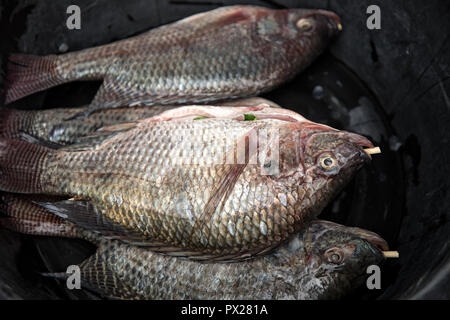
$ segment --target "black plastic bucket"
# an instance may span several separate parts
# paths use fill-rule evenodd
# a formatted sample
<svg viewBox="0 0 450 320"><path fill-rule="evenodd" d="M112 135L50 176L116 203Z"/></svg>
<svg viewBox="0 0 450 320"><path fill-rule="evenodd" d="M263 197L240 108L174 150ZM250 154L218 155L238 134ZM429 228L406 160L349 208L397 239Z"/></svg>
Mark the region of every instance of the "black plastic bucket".
<svg viewBox="0 0 450 320"><path fill-rule="evenodd" d="M352 226L358 226L377 232L388 241L392 249L400 251L400 259L386 261L382 271L382 290L368 291L365 287L349 298L377 299L450 299L449 183L450 169L449 139L450 107L450 71L448 58L450 54L450 36L443 31L450 30L450 3L442 1L412 2L384 1L378 3L381 13L381 29L369 30L365 22L369 16L366 11L371 1L229 1L147 1L143 0L79 1L70 0L50 1L6 1L0 6L1 54L3 71L8 52L21 52L41 55L81 49L128 37L159 25L174 21L192 14L225 5L248 3L272 7L324 8L336 12L342 19L343 31L326 53L297 78L264 96L313 120L369 136L384 152L376 156L371 166L363 169L355 179L319 217ZM37 272L62 271L70 264L78 263L95 250L92 246L80 240L54 239L21 235L0 229L0 298L57 298L94 298L98 297L83 291L70 291L55 280L42 277ZM90 102L99 85L96 81L65 84L12 103L11 107L30 109L79 106ZM67 6L78 4L81 10L81 30L67 30Z"/></svg>

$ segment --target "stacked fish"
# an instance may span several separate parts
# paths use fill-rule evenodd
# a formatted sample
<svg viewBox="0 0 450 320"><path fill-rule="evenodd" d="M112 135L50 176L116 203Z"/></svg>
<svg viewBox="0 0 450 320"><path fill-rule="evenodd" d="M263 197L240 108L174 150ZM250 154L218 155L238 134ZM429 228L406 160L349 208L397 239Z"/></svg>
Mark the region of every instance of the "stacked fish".
<svg viewBox="0 0 450 320"><path fill-rule="evenodd" d="M0 221L4 227L26 234L83 238L97 245L97 253L80 264L82 286L110 298L133 299L312 299L339 298L360 285L367 266L382 263L386 242L373 232L314 219L371 157L364 149L374 147L365 137L310 121L294 112L254 96L272 89L298 74L318 56L341 28L340 19L331 11L298 9L276 10L252 6L230 6L202 13L115 43L65 54L40 57L15 54L10 57L6 88L6 103L68 81L102 79L103 83L91 104L82 108L39 111L0 110L0 189L3 193L0 209L5 216Z"/></svg>

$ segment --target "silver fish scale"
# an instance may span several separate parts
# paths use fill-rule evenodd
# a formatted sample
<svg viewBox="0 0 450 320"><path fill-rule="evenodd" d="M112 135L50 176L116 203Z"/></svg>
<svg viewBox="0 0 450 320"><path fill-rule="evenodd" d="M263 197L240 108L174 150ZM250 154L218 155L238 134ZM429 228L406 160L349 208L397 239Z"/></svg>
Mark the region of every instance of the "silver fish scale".
<svg viewBox="0 0 450 320"><path fill-rule="evenodd" d="M167 95L193 95L202 93L205 87L210 94L219 95L218 98L237 95L244 91L255 90L248 93L256 93L260 88L254 85L258 83L264 84L267 78L275 77L273 67L269 66L268 70L261 70L265 64L262 56L252 56L251 60L245 59L246 52L242 52L241 46L246 44L233 39L240 36L231 34L228 41L223 41L220 45L212 47L209 43L205 49L196 47L194 52L179 50L164 54L152 55L129 57L115 64L115 68L107 74L120 81L125 88L132 88L136 91L148 92L151 96L158 92L163 92ZM220 80L215 79L215 75L220 75ZM228 54L223 54L225 47ZM201 38L196 41L202 42ZM221 57L216 59L210 57ZM225 29L223 33L229 31ZM126 69L126 74L122 71ZM166 55L170 54L170 58Z"/></svg>
<svg viewBox="0 0 450 320"><path fill-rule="evenodd" d="M76 143L80 142L84 136L94 133L98 129L107 126L125 122L132 122L139 119L151 117L162 112L173 108L173 106L155 106L151 108L139 107L131 107L106 110L100 110L90 115L89 118L66 120L86 110L87 107L67 109L54 109L38 111L25 111L13 110L15 123L8 123L4 125L10 128L11 132L4 132L3 135L10 138L21 138L22 132L44 141L48 141L64 145Z"/></svg>
<svg viewBox="0 0 450 320"><path fill-rule="evenodd" d="M105 241L102 245L99 255L107 268L112 270L118 284L126 284L131 291L128 298L143 299L265 299L287 298L294 299L299 298L297 290L291 289L284 284L282 288L277 282L291 282L296 284L296 288L301 287L307 273L307 268L301 272L297 271L304 266L302 259L292 259L292 266L287 265L279 266L269 266L275 258L261 259L251 262L243 262L228 264L203 264L177 259L156 254L142 248L128 246L116 241ZM315 291L306 293L302 298L314 298Z"/></svg>

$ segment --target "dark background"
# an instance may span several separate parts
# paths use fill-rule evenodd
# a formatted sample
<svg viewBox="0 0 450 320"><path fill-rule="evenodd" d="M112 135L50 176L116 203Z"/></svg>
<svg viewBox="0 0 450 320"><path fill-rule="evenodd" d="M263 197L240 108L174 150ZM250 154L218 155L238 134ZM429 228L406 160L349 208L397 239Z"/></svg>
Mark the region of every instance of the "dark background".
<svg viewBox="0 0 450 320"><path fill-rule="evenodd" d="M390 192L398 204L389 207L389 214L396 216L393 222L371 228L387 238L393 249L400 251L400 259L393 263L388 279L383 281L384 290L379 298L450 299L449 187L450 163L449 143L450 97L449 67L450 45L450 2L446 1L287 1L281 0L259 1L183 1L101 0L94 1L66 0L30 0L26 1L4 1L0 6L0 62L4 71L7 54L13 52L40 54L60 53L63 44L71 51L94 46L125 38L159 25L171 22L195 13L213 9L219 6L242 3L262 5L277 8L290 7L321 8L335 11L342 19L343 31L325 54L306 73L314 75L329 62L352 71L382 110L383 124L390 129L390 137L383 137L383 143L392 147L386 158L402 162L392 167L388 177ZM42 280L40 276L26 270L42 268L42 252L25 249L35 244L33 238L0 230L0 298L59 298L67 296L53 280ZM96 90L96 86L78 83L61 86L20 100L13 106L27 108L63 107L49 104L63 101L67 107L89 102ZM81 30L66 30L66 7L75 3L81 7ZM367 30L366 25L366 9L371 3L381 7L381 30ZM61 256L71 257L83 243L73 241L71 247L60 252ZM289 107L289 96L278 90L271 98L278 95L284 104ZM386 197L380 189L379 200L374 206L383 205ZM79 100L64 99L69 94L81 96ZM336 74L342 69L331 66ZM377 200L377 193L371 197Z"/></svg>

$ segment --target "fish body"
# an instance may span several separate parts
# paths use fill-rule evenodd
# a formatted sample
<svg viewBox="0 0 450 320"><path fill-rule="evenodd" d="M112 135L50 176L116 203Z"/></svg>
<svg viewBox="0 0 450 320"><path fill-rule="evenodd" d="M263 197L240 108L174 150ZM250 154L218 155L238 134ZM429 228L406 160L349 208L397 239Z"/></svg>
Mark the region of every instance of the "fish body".
<svg viewBox="0 0 450 320"><path fill-rule="evenodd" d="M85 283L88 287L100 289L103 294L113 298L140 299L230 299L236 300L257 299L290 299L303 300L336 299L341 298L362 284L368 265L379 265L384 260L381 252L373 245L339 225L317 222L313 222L311 226L301 233L295 234L290 241L270 254L253 260L233 263L201 263L160 255L146 249L128 245L116 240L102 240L95 255L81 266L81 283ZM97 279L106 275L112 278L99 285ZM339 255L340 263L332 262L331 255ZM314 239L309 241L308 236Z"/></svg>
<svg viewBox="0 0 450 320"><path fill-rule="evenodd" d="M4 207L0 209L10 218L0 218L0 225L23 233L43 235L83 238L97 245L96 253L80 264L81 287L96 291L105 297L119 299L290 299L310 300L342 298L364 282L367 266L372 265L379 265L385 260L380 250L388 250L387 243L376 234L363 229L347 227L327 221L315 220L293 235L289 241L267 254L250 260L232 263L203 263L157 254L147 248L130 245L118 240L108 240L95 233L83 230L36 205L28 199L14 195L3 195ZM55 276L60 274L49 274Z"/></svg>
<svg viewBox="0 0 450 320"><path fill-rule="evenodd" d="M266 252L277 246L317 215L351 178L368 158L361 146L373 146L366 138L309 121L292 111L259 105L254 107L225 107L193 106L174 109L141 121L121 132L109 132L107 128L101 132L112 135L99 144L68 149L52 150L22 141L0 138L0 190L23 193L38 193L71 197L71 199L54 203L42 203L47 209L85 228L151 247L155 251L202 260L221 259L243 259ZM246 122L247 115L252 115L255 120Z"/></svg>
<svg viewBox="0 0 450 320"><path fill-rule="evenodd" d="M104 127L151 117L177 107L168 105L166 106L154 106L150 108L146 106L123 107L119 108L99 110L83 118L77 118L76 115L87 112L88 106L76 108L58 108L35 111L27 111L4 108L0 109L0 137L4 137L14 139L19 139L24 138L24 134L31 136L39 140L62 145L74 144L82 142L86 136L93 134L99 129ZM280 107L275 103L267 99L256 97L240 99L221 102L222 106L249 106L261 104L266 104L272 107Z"/></svg>
<svg viewBox="0 0 450 320"><path fill-rule="evenodd" d="M160 27L131 38L106 45L65 54L40 57L17 54L11 55L6 84L6 104L34 92L63 83L78 80L104 80L87 112L96 110L143 103L148 105L175 104L194 104L256 95L272 88L291 78L306 67L321 53L340 27L340 20L334 13L322 10L291 9L275 10L253 6L230 6L195 15L171 24Z"/></svg>

